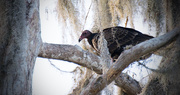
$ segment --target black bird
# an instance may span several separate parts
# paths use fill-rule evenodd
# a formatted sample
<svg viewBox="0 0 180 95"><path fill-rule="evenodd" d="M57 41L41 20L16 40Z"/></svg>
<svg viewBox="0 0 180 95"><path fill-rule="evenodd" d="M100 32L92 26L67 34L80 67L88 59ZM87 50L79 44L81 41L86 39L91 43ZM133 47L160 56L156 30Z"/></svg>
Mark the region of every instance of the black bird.
<svg viewBox="0 0 180 95"><path fill-rule="evenodd" d="M103 30L104 34L104 37L107 42L107 46L111 55L112 60L113 59L117 59L119 55L123 52L126 47L131 46L135 46L135 45L140 43L146 40L148 40L154 37L144 34L143 34L140 32L136 30L131 28L127 28L118 26L115 27L113 27L107 28ZM82 39L87 38L90 45L98 52L100 52L100 48L99 50L98 45L99 44L98 41L100 37L101 34L99 33L92 33L88 30L84 30L79 39L79 43Z"/></svg>

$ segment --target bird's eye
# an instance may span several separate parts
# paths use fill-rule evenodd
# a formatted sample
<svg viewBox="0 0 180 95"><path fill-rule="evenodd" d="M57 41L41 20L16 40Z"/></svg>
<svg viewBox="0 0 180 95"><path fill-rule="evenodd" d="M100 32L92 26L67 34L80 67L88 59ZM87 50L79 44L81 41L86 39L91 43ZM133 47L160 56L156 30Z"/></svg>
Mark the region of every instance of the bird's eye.
<svg viewBox="0 0 180 95"><path fill-rule="evenodd" d="M86 32L82 34L84 35L88 34L86 33Z"/></svg>

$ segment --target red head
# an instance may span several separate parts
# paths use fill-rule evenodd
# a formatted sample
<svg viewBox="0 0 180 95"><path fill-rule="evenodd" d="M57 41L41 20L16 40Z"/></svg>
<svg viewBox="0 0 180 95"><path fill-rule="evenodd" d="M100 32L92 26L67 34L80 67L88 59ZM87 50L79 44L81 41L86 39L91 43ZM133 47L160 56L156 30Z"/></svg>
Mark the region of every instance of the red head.
<svg viewBox="0 0 180 95"><path fill-rule="evenodd" d="M82 39L90 37L92 33L88 30L84 30L86 31L83 31L79 39L79 43Z"/></svg>

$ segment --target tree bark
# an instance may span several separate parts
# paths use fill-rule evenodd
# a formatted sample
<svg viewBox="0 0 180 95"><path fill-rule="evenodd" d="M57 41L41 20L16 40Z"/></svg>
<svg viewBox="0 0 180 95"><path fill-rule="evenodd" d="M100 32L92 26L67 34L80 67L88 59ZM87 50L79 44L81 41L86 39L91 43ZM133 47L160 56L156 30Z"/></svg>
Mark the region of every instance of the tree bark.
<svg viewBox="0 0 180 95"><path fill-rule="evenodd" d="M39 7L39 1L37 0L1 0L0 3L1 7L0 8L0 18L1 16L0 23L0 74L0 95L32 95L32 76L34 64L37 56L39 52L39 48L41 44L40 29Z"/></svg>
<svg viewBox="0 0 180 95"><path fill-rule="evenodd" d="M116 85L119 86L122 90L123 88L123 91L129 95L133 95L138 94L140 93L142 89L139 84L139 82L134 79L127 74L125 73L121 73L115 80Z"/></svg>
<svg viewBox="0 0 180 95"><path fill-rule="evenodd" d="M180 95L180 80L180 76L178 72L180 72L180 39L180 34L173 43L172 43L168 45L162 50L161 51L164 56L163 60L160 65L159 68L160 72L153 73L153 75L151 79L147 84L142 91L141 95Z"/></svg>
<svg viewBox="0 0 180 95"><path fill-rule="evenodd" d="M77 46L67 45L63 45L53 44L43 43L43 44L40 51L38 56L40 57L49 58L57 59L73 62L77 64L85 67L94 71L98 74L102 74L102 66L103 65L99 64L100 60L100 56L99 58L98 56L93 54L86 51L85 51L79 47Z"/></svg>
<svg viewBox="0 0 180 95"><path fill-rule="evenodd" d="M73 62L76 64L77 64L90 69L91 70L92 70L98 74L102 74L103 73L102 68L103 68L100 62L101 58L96 55L83 50L79 47L77 46L67 45L63 45L53 44L43 43L42 47L41 48L38 56L40 57L47 58L58 59ZM140 92L141 91L141 87L139 85L136 80L130 78L130 76L126 75L122 73L118 78L116 78L117 85L125 90L130 89L132 90L125 91L129 94L135 94ZM120 84L120 82L126 84L126 85ZM126 86L129 84L127 83L132 83L128 86ZM128 80L127 77L129 77L129 78Z"/></svg>
<svg viewBox="0 0 180 95"><path fill-rule="evenodd" d="M96 94L102 90L105 87L113 81L128 65L134 61L135 61L143 55L144 55L158 49L163 46L165 45L178 35L179 35L180 31L180 26L172 31L162 36L155 38L152 39L141 43L133 47L129 50L124 51L119 57L117 61L113 64L106 74L101 75L103 76L98 77L94 80L82 91L80 95L92 95ZM127 55L129 56L126 56Z"/></svg>

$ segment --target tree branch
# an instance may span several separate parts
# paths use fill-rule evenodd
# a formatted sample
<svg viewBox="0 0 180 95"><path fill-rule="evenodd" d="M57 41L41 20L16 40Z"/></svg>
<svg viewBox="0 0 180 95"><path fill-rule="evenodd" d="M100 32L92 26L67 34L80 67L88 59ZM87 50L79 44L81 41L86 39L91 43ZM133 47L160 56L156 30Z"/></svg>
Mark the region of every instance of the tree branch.
<svg viewBox="0 0 180 95"><path fill-rule="evenodd" d="M131 63L135 61L142 56L155 50L156 50L165 45L169 42L173 40L179 33L180 35L180 27L179 27L162 36L155 38L149 40L141 43L135 46L128 50L126 50L119 56L117 60L110 68L106 73L100 76L95 79L82 91L80 95L94 95L101 91L101 90L109 84L120 74L121 74L122 70L123 70Z"/></svg>
<svg viewBox="0 0 180 95"><path fill-rule="evenodd" d="M76 46L68 45L63 45L53 44L43 43L43 44L41 48L38 56L41 57L47 58L58 59L73 62L77 64L88 68L94 71L99 74L102 74L102 65L98 63L100 63L100 57L99 57L96 55L83 50L80 47ZM118 82L115 84L122 88L126 90L127 89L131 89L132 90L131 91L126 91L129 93L137 93L141 91L141 89L139 85L135 84L133 84L138 86L125 86L119 83L129 84L126 78L127 77L131 77L127 75L125 77L122 73L116 80ZM129 79L130 83L134 83L137 81L135 80L130 80ZM137 90L136 89L138 89L136 88L140 88ZM133 91L132 89L135 89ZM135 92L131 92L134 91L136 91Z"/></svg>
<svg viewBox="0 0 180 95"><path fill-rule="evenodd" d="M140 93L142 89L139 84L139 82L134 79L127 74L126 73L122 73L117 77L116 77L115 81L116 85L120 87L122 89L129 95L134 95Z"/></svg>
<svg viewBox="0 0 180 95"><path fill-rule="evenodd" d="M85 51L78 46L67 45L63 45L53 44L43 43L43 44L40 51L38 56L40 57L49 58L57 59L73 62L84 67L88 67L87 68L92 70L96 72L98 74L102 74L102 66L103 65L99 64L100 60L100 56L99 58L97 55L90 53L86 51Z"/></svg>

